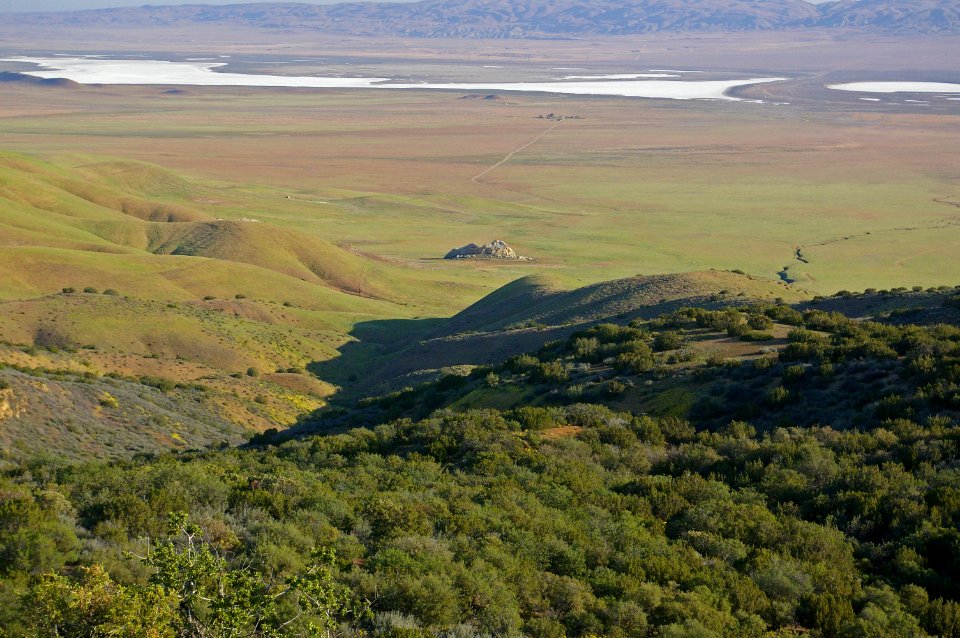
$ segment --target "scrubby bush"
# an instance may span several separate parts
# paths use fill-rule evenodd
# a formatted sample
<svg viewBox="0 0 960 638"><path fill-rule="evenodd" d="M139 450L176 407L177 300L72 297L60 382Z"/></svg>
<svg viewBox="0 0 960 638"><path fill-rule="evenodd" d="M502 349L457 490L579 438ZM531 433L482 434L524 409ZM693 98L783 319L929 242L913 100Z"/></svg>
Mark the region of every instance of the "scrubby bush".
<svg viewBox="0 0 960 638"><path fill-rule="evenodd" d="M656 334L653 341L653 350L657 352L661 352L679 349L683 344L683 338L678 332L672 331L663 331Z"/></svg>
<svg viewBox="0 0 960 638"><path fill-rule="evenodd" d="M749 342L770 341L774 339L773 335L769 333L756 330L748 330L739 335L740 340Z"/></svg>
<svg viewBox="0 0 960 638"><path fill-rule="evenodd" d="M747 323L749 327L755 330L769 330L773 325L773 321L767 316L763 314L752 313L747 316Z"/></svg>
<svg viewBox="0 0 960 638"><path fill-rule="evenodd" d="M608 362L624 374L681 355L653 355L651 324L597 326L500 366L483 366L329 411L287 433L274 430L252 439L252 448L205 450L105 464L5 463L0 487L0 624L33 623L91 597L84 569L105 563L104 592L139 591L159 574L182 574L170 565L191 565L179 538L165 555L172 560L145 565L129 557L155 550L166 512L189 509L210 543L204 560L231 573L222 591L249 582L253 593L294 584L313 566L310 548L336 546L339 559L326 562L327 583L352 602L373 599L376 614L333 613L340 635L531 636L953 636L959 627L960 483L957 476L960 367L960 331L954 326L901 326L859 321L817 311L796 317L776 306L741 311L684 310L655 325L710 341L734 325L747 326L756 314L796 326L782 354L772 347L750 365L657 367L638 379L611 372ZM49 594L57 606L18 606L19 595L26 590ZM157 413L156 424L189 442L190 427ZM182 599L167 607L158 598L150 608L182 615ZM142 635L99 625L86 634ZM124 606L140 618L149 613L132 602ZM193 609L207 619L213 604ZM44 635L33 626L15 635Z"/></svg>
<svg viewBox="0 0 960 638"><path fill-rule="evenodd" d="M163 392L170 392L175 389L176 383L168 378L146 375L139 378L140 383L157 389Z"/></svg>
<svg viewBox="0 0 960 638"><path fill-rule="evenodd" d="M512 357L506 361L505 366L509 371L519 374L530 372L540 364L540 360L531 355L523 354Z"/></svg>
<svg viewBox="0 0 960 638"><path fill-rule="evenodd" d="M651 353L635 352L631 351L622 353L616 356L612 363L613 367L621 372L639 374L651 369L655 363Z"/></svg>

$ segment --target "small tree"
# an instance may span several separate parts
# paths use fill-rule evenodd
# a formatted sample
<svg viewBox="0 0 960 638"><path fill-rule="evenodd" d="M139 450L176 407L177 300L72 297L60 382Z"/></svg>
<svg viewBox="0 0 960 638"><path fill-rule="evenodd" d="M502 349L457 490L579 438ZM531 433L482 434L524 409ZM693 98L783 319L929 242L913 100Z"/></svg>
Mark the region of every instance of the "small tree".
<svg viewBox="0 0 960 638"><path fill-rule="evenodd" d="M170 514L168 537L155 545L145 556L133 556L154 570L147 585L124 586L114 582L100 565L85 569L81 578L76 581L54 573L42 576L22 599L23 617L36 636L116 636L120 638L282 638L297 636L330 637L342 621L365 621L369 616L369 603L333 579L335 556L330 548L312 552L312 562L306 569L282 579L272 580L257 572L249 562L228 561L212 544L205 542L199 526L189 523L186 514Z"/></svg>
<svg viewBox="0 0 960 638"><path fill-rule="evenodd" d="M657 352L661 352L678 349L683 345L683 338L679 333L671 331L665 331L657 334L653 343L653 350Z"/></svg>
<svg viewBox="0 0 960 638"><path fill-rule="evenodd" d="M141 560L156 571L149 581L178 599L178 628L182 636L245 636L272 637L303 635L329 637L342 619L363 619L369 612L369 604L355 598L350 590L334 581L333 574L335 555L331 548L312 552L312 564L304 570L277 582L268 582L248 565L232 566L208 543L204 542L200 528L189 523L185 514L171 514L169 520L171 537L159 544Z"/></svg>
<svg viewBox="0 0 960 638"><path fill-rule="evenodd" d="M33 635L44 638L59 638L65 636L110 636L120 638L175 638L176 599L164 594L159 587L125 587L113 581L101 565L80 569L80 579L75 581L59 574L49 573L40 577L21 600L22 618L33 631Z"/></svg>

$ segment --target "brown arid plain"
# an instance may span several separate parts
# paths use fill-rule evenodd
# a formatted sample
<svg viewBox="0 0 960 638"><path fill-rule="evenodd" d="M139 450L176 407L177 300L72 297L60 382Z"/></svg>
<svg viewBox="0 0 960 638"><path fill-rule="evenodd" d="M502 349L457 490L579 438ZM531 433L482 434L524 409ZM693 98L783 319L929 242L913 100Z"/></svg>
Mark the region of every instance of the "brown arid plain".
<svg viewBox="0 0 960 638"><path fill-rule="evenodd" d="M743 281L723 283L747 296L796 298L851 289L954 285L960 281L960 102L941 99L862 101L857 94L825 89L826 83L883 79L957 81L958 37L911 39L808 33L636 37L586 41L453 41L369 39L203 28L163 31L21 31L0 25L3 57L61 53L153 56L168 59L231 54L229 70L301 74L337 72L438 81L538 78L571 66L602 74L669 68L789 79L737 91L743 101L690 101L427 90L316 89L0 84L0 142L5 213L0 238L3 360L23 370L42 367L149 379L172 377L211 387L205 408L246 429L293 422L299 413L319 406L335 388L301 373L308 367L338 385L362 375L403 339L424 339L441 321L519 277L545 289L571 289L628 276L707 271L743 271ZM529 262L451 262L440 259L453 246L504 239ZM123 225L116 203L127 197L156 210L174 210L195 227L176 233L148 214ZM81 223L43 216L74 196L95 207ZM161 447L185 445L183 436L160 424L155 437ZM339 372L325 373L347 345L355 353ZM120 296L63 294L89 285L98 291L117 289ZM90 396L96 410L111 402ZM198 433L189 445L215 439Z"/></svg>

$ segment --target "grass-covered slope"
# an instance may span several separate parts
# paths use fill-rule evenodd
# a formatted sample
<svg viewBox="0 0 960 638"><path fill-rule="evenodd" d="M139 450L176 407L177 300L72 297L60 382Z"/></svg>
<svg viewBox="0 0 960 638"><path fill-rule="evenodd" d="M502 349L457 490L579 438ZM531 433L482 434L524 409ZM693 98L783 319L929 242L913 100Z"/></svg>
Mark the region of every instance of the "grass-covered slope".
<svg viewBox="0 0 960 638"><path fill-rule="evenodd" d="M803 291L771 280L735 272L711 270L676 274L639 276L598 283L573 290L561 290L542 277L530 277L513 282L459 313L443 328L448 331L495 330L510 326L579 324L615 317L631 318L641 313L649 317L681 305L697 305L715 303L724 299L782 299L791 302L805 298Z"/></svg>
<svg viewBox="0 0 960 638"><path fill-rule="evenodd" d="M361 296L404 302L405 286L411 285L410 277L399 269L336 246L319 238L265 223L252 217L224 220L207 211L209 192L157 167L130 162L97 162L68 169L27 157L5 153L0 156L0 240L12 276L0 288L3 297L60 290L70 270L46 273L47 277L18 277L14 266L22 251L27 250L26 259L39 260L44 253L36 248L71 250L83 253L119 255L114 269L119 277L135 263L152 270L164 270L171 262L161 256L174 255L218 260L221 266L241 266L232 277L228 269L209 293L223 296L231 291L231 282L251 278L241 265L252 265L270 272L265 273L275 287L296 289L300 280ZM144 282L142 296L163 295L164 289L152 290L152 282ZM49 262L58 263L64 258L55 252L49 254ZM79 262L96 260L87 254L74 257ZM179 267L188 267L192 260L180 260ZM429 282L416 282L428 288Z"/></svg>
<svg viewBox="0 0 960 638"><path fill-rule="evenodd" d="M0 373L10 385L0 417L4 456L20 458L42 452L76 458L128 456L141 451L201 447L221 441L236 442L255 432L292 423L304 411L315 409L336 389L306 372L306 365L336 357L357 323L443 310L457 298L432 294L432 290L449 290L441 278L423 279L391 264L372 259L313 236L257 220L248 207L224 212L220 189L191 182L152 165L135 162L74 159L57 163L5 152L0 155L0 357Z"/></svg>
<svg viewBox="0 0 960 638"><path fill-rule="evenodd" d="M447 320L408 326L403 339L394 338L398 331L377 330L377 322L358 329L367 345L348 343L335 366L318 366L336 380L363 377L361 392L381 387L393 388L414 382L426 372L434 374L442 367L499 363L516 354L537 349L549 341L564 338L576 330L610 319L625 321L637 318L649 318L686 306L713 308L744 305L761 300L795 302L810 298L804 291L779 282L735 272L713 270L677 274L631 277L565 290L547 276L534 276L522 278L503 286Z"/></svg>

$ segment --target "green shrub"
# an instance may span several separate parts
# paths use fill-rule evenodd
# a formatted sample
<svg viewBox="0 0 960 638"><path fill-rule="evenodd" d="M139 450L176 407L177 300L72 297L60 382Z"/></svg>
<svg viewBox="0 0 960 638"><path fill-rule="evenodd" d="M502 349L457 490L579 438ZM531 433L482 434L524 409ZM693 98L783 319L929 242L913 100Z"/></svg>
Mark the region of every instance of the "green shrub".
<svg viewBox="0 0 960 638"><path fill-rule="evenodd" d="M679 349L683 344L683 338L678 332L672 331L664 331L656 334L653 341L653 351L660 352Z"/></svg>
<svg viewBox="0 0 960 638"><path fill-rule="evenodd" d="M510 358L506 361L505 366L508 370L514 373L520 374L532 371L534 369L540 364L540 360L533 356L526 354L522 354Z"/></svg>
<svg viewBox="0 0 960 638"><path fill-rule="evenodd" d="M748 330L739 336L741 341L753 342L770 341L774 339L773 335L769 333L756 330Z"/></svg>
<svg viewBox="0 0 960 638"><path fill-rule="evenodd" d="M749 327L755 330L769 330L773 325L773 320L762 314L750 314L747 319L747 323Z"/></svg>
<svg viewBox="0 0 960 638"><path fill-rule="evenodd" d="M767 356L762 356L762 357L755 359L753 363L754 368L758 370L765 370L770 368L776 364L777 360L775 357Z"/></svg>
<svg viewBox="0 0 960 638"><path fill-rule="evenodd" d="M772 405L781 405L787 403L791 398L791 394L789 390L782 386L777 386L769 391L767 395L767 401Z"/></svg>
<svg viewBox="0 0 960 638"><path fill-rule="evenodd" d="M565 424L565 416L561 410L554 408L549 408L526 406L511 411L507 413L507 417L518 422L522 429L538 431L557 427Z"/></svg>
<svg viewBox="0 0 960 638"><path fill-rule="evenodd" d="M745 323L732 323L727 326L726 332L729 337L741 338L750 333L751 331L750 327Z"/></svg>
<svg viewBox="0 0 960 638"><path fill-rule="evenodd" d="M600 341L595 337L578 337L573 340L572 347L573 353L576 359L585 362L594 362L599 361L599 355Z"/></svg>
<svg viewBox="0 0 960 638"><path fill-rule="evenodd" d="M157 389L166 393L175 389L176 383L169 379L161 377L147 375L139 378L140 383Z"/></svg>
<svg viewBox="0 0 960 638"><path fill-rule="evenodd" d="M651 354L647 353L629 352L624 352L617 356L613 362L613 367L621 372L627 372L637 374L644 372L652 368L655 362Z"/></svg>
<svg viewBox="0 0 960 638"><path fill-rule="evenodd" d="M786 368L783 373L783 382L788 383L795 382L803 378L806 374L806 368L801 365L793 365Z"/></svg>
<svg viewBox="0 0 960 638"><path fill-rule="evenodd" d="M536 366L531 372L531 380L539 382L549 383L566 381L569 377L569 367L563 363L558 361L554 361L546 363L542 363Z"/></svg>

